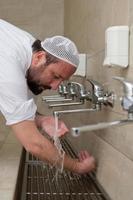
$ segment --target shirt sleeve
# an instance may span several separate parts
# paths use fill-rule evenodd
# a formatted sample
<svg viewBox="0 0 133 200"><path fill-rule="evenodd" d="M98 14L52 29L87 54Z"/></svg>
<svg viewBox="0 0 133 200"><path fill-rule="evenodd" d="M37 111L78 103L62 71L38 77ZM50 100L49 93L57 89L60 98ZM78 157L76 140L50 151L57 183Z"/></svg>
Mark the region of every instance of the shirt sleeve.
<svg viewBox="0 0 133 200"><path fill-rule="evenodd" d="M3 54L0 50L0 110L1 112L4 116L6 120L6 124L8 125L12 125L19 122L26 120L32 120L34 119L37 108L36 103L35 105L34 99L29 96L29 91L26 80L25 76L25 72L27 69L28 64L27 58L25 55L25 50L24 52L22 48L18 53L18 48L11 52L8 48L6 52L5 50ZM20 52L22 52L22 56L20 56Z"/></svg>
<svg viewBox="0 0 133 200"><path fill-rule="evenodd" d="M19 99L14 96L14 98L13 99L10 95L8 96L7 94L3 94L3 92L0 92L0 109L6 120L6 125L12 125L19 122L26 120L34 120L37 107L33 99L26 100L20 99Z"/></svg>

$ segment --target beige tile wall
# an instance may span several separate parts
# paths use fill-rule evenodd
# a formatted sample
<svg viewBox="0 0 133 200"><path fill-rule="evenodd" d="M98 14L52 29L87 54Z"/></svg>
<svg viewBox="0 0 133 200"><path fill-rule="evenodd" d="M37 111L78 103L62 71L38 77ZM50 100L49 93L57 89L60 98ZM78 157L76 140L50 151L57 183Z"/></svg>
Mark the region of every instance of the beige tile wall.
<svg viewBox="0 0 133 200"><path fill-rule="evenodd" d="M133 30L132 26L133 20L133 4L131 0L99 0L101 1L93 0L65 0L65 34L72 38L77 44L79 51L87 54L87 78L92 78L103 84L105 88L113 91L117 94L115 102L114 108L106 108L98 113L87 113L78 118L78 122L76 121L77 117L73 123L68 122L69 126L75 125L96 123L100 121L111 121L119 119L123 119L127 117L127 113L121 109L120 100L123 93L123 87L119 82L112 80L112 76L121 76L133 80L133 58L132 54L133 50ZM110 196L112 200L126 200L124 199L133 200L133 194L132 192L133 184L133 133L132 135L133 125L127 125L120 127L110 128L93 132L84 133L78 138L69 137L74 145L78 146L79 149L87 148L96 158L98 162L97 176L100 182ZM104 37L106 28L113 25L130 25L130 66L126 69L103 67L104 53L105 55L104 48L105 50ZM90 84L86 82L87 87Z"/></svg>
<svg viewBox="0 0 133 200"><path fill-rule="evenodd" d="M25 0L21 1L17 0L6 0L4 1L0 1L0 18L2 18L34 34L34 36L43 39L48 36L53 35L63 34L64 30L64 0Z"/></svg>

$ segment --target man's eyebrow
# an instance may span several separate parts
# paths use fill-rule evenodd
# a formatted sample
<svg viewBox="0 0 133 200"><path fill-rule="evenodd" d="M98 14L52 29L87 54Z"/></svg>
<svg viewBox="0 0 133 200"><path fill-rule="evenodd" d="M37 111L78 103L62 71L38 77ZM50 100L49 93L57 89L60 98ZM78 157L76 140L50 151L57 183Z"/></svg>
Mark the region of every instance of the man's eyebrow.
<svg viewBox="0 0 133 200"><path fill-rule="evenodd" d="M56 77L63 79L65 79L65 77L63 77L63 76L59 74L55 74Z"/></svg>

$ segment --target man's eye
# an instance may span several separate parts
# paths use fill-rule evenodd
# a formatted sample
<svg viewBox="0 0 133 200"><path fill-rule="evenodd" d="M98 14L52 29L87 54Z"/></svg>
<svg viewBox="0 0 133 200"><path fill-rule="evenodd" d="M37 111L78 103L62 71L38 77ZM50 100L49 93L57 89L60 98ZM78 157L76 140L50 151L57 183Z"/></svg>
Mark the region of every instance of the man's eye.
<svg viewBox="0 0 133 200"><path fill-rule="evenodd" d="M54 76L55 79L60 79L60 77L58 76Z"/></svg>

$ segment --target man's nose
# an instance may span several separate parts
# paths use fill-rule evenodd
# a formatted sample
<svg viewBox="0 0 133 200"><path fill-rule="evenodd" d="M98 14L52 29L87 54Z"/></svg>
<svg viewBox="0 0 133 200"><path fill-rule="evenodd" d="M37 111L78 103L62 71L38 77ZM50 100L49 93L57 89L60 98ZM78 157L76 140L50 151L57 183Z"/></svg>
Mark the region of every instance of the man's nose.
<svg viewBox="0 0 133 200"><path fill-rule="evenodd" d="M62 80L55 80L57 81L52 81L54 82L50 85L52 90L56 90L59 86L61 84Z"/></svg>

